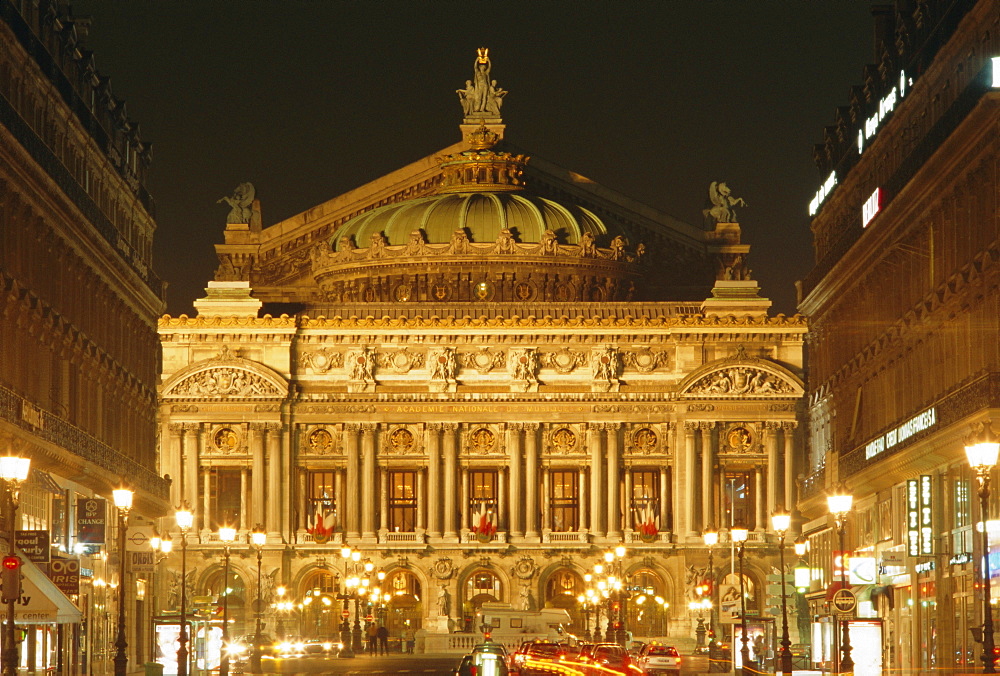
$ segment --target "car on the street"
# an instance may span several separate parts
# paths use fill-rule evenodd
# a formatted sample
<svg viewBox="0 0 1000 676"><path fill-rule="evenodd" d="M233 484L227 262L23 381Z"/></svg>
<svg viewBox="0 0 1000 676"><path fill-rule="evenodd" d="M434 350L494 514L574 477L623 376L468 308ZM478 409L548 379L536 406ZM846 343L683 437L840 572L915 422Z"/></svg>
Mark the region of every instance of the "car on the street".
<svg viewBox="0 0 1000 676"><path fill-rule="evenodd" d="M537 639L523 642L516 652L512 654L509 660L510 673L527 676L535 671L531 667L532 663L557 662L567 657L568 650L566 646L553 641L541 639Z"/></svg>
<svg viewBox="0 0 1000 676"><path fill-rule="evenodd" d="M602 675L613 673L631 676L638 676L643 673L636 665L626 649L616 643L596 643L585 648L580 654L577 660L580 664L586 666L598 667Z"/></svg>
<svg viewBox="0 0 1000 676"><path fill-rule="evenodd" d="M454 676L508 676L509 670L507 662L508 655L506 650L502 644L487 641L476 645L470 653L464 656L454 672Z"/></svg>
<svg viewBox="0 0 1000 676"><path fill-rule="evenodd" d="M643 670L647 676L679 676L682 664L682 659L678 651L675 647L657 643L649 643L643 647L636 659L636 665Z"/></svg>

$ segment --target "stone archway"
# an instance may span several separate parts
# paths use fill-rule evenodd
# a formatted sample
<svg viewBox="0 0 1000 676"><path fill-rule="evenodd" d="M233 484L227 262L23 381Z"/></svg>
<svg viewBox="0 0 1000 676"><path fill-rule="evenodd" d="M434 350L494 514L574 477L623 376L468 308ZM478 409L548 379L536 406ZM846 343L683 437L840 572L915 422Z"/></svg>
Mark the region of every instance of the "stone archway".
<svg viewBox="0 0 1000 676"><path fill-rule="evenodd" d="M421 628L425 604L423 586L418 577L411 572L404 569L396 569L388 572L383 583L384 593L389 595L389 599L383 610L383 622L390 632L390 636L402 636L408 631L415 631Z"/></svg>
<svg viewBox="0 0 1000 676"><path fill-rule="evenodd" d="M308 572L302 579L299 586L299 635L311 638L335 638L339 635L340 611L340 603L337 599L338 583L336 576L325 569L317 568Z"/></svg>
<svg viewBox="0 0 1000 676"><path fill-rule="evenodd" d="M544 587L543 607L561 608L566 610L571 618L571 624L569 630L574 633L581 633L584 629L584 617L578 597L584 594L585 588L584 580L578 572L572 569L564 567L552 571L547 578Z"/></svg>
<svg viewBox="0 0 1000 676"><path fill-rule="evenodd" d="M667 586L660 574L649 568L641 568L629 573L627 585L630 593L630 598L628 602L626 626L635 636L650 637L664 637L668 635L671 610Z"/></svg>

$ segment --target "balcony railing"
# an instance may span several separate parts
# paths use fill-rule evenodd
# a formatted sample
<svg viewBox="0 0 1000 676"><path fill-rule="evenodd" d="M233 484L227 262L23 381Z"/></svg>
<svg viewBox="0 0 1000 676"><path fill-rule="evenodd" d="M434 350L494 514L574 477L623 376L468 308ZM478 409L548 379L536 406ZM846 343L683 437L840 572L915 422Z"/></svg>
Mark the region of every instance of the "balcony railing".
<svg viewBox="0 0 1000 676"><path fill-rule="evenodd" d="M469 531L463 532L463 542L469 543L486 544L505 544L507 541L507 533L499 531L495 533L488 539L480 539L479 534Z"/></svg>

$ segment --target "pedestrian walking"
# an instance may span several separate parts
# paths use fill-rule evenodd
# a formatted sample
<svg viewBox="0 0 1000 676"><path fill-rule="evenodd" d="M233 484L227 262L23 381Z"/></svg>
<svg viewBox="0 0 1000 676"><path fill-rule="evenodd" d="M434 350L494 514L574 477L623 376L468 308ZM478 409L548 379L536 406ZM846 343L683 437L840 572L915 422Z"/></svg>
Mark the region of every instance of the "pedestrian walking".
<svg viewBox="0 0 1000 676"><path fill-rule="evenodd" d="M383 625L378 627L376 634L379 644L379 651L381 655L386 655L388 650L388 642L389 630Z"/></svg>

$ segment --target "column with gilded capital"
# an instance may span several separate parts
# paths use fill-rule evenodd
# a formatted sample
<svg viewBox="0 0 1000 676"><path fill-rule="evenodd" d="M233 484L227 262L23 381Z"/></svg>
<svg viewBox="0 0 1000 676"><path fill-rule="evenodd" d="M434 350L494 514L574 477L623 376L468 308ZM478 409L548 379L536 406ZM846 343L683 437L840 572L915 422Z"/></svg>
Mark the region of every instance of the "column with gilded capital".
<svg viewBox="0 0 1000 676"><path fill-rule="evenodd" d="M426 495L425 476L425 470L419 467L416 472L416 496L418 504L415 526L418 532L426 531L426 522L425 507L427 503Z"/></svg>
<svg viewBox="0 0 1000 676"><path fill-rule="evenodd" d="M184 424L181 439L184 477L184 499L192 510L198 510L198 489L199 457L201 450L199 448L201 439L199 433L201 426L197 424ZM203 507L203 528L208 528L208 509ZM206 500L210 492L206 491ZM209 429L206 424L205 429Z"/></svg>
<svg viewBox="0 0 1000 676"><path fill-rule="evenodd" d="M600 431L600 426L595 424L587 425L587 436L590 454L591 490L591 507L590 530L593 535L605 535L604 505L603 498L605 493L604 470L605 470Z"/></svg>
<svg viewBox="0 0 1000 676"><path fill-rule="evenodd" d="M589 480L586 468L581 466L578 472L579 513L579 530L587 533L589 525L589 505L588 501L589 495Z"/></svg>
<svg viewBox="0 0 1000 676"><path fill-rule="evenodd" d="M361 427L362 464L361 485L362 501L361 505L362 523L362 539L371 541L375 540L376 492L375 485L376 475L376 424L364 423Z"/></svg>
<svg viewBox="0 0 1000 676"><path fill-rule="evenodd" d="M379 501L380 506L379 519L379 530L384 533L388 531L389 501L389 473L384 466L378 473L379 477L380 494Z"/></svg>
<svg viewBox="0 0 1000 676"><path fill-rule="evenodd" d="M443 424L444 470L444 538L456 538L458 534L456 521L457 513L457 473L458 469L457 446L457 435L458 427L456 423Z"/></svg>
<svg viewBox="0 0 1000 676"><path fill-rule="evenodd" d="M360 426L354 423L344 424L343 431L347 456L346 463L346 479L349 489L347 493L347 501L345 506L346 520L346 533L349 543L360 537L360 516L358 488L361 482L360 458L358 433Z"/></svg>
<svg viewBox="0 0 1000 676"><path fill-rule="evenodd" d="M290 499L291 493L290 487L293 480L291 474L285 475L284 466L284 456L288 453L283 447L281 431L281 425L276 423L267 424L265 445L267 460L267 471L268 483L266 500L268 500L266 520L269 537L280 539L283 533L290 535L285 530L291 503ZM260 495L261 500L265 499L263 486Z"/></svg>
<svg viewBox="0 0 1000 676"><path fill-rule="evenodd" d="M768 515L774 514L778 503L779 470L778 461L778 433L781 425L773 422L767 422L763 424L765 448L767 461L766 472L766 506ZM758 529L766 527L758 523Z"/></svg>
<svg viewBox="0 0 1000 676"><path fill-rule="evenodd" d="M522 516L525 497L522 476L523 439L522 430L522 424L515 423L507 426L507 432L510 469L508 487L509 491L508 495L509 529L511 537L521 537L525 534Z"/></svg>
<svg viewBox="0 0 1000 676"><path fill-rule="evenodd" d="M608 463L607 490L607 536L614 538L620 538L622 534L621 501L621 482L620 459L619 428L618 423L604 424Z"/></svg>
<svg viewBox="0 0 1000 676"><path fill-rule="evenodd" d="M428 461L426 507L428 536L434 538L442 537L441 515L442 498L441 491L441 460L440 456L441 426L437 424L428 424L425 428L425 435Z"/></svg>
<svg viewBox="0 0 1000 676"><path fill-rule="evenodd" d="M250 427L251 431L250 442L251 467L252 467L250 491L252 500L251 515L251 527L265 523L265 500L264 489L266 472L265 467L264 435L265 433L264 426L258 423L252 423Z"/></svg>
<svg viewBox="0 0 1000 676"><path fill-rule="evenodd" d="M183 452L181 441L183 426L179 424L169 424L168 429L168 435L167 448L161 456L161 473L169 474L171 478L170 493L171 507L180 506L185 499L185 494L184 490L185 482L183 466Z"/></svg>
<svg viewBox="0 0 1000 676"><path fill-rule="evenodd" d="M703 530L714 523L713 504L713 496L715 455L713 450L712 431L715 426L715 422L703 422L700 424L702 459L702 497L701 522Z"/></svg>
<svg viewBox="0 0 1000 676"><path fill-rule="evenodd" d="M526 490L525 511L525 537L532 538L538 538L540 534L539 529L539 471L538 438L539 423L526 423L523 427L524 431L525 451L525 486Z"/></svg>
<svg viewBox="0 0 1000 676"><path fill-rule="evenodd" d="M755 494L756 522L754 530L765 530L769 522L765 513L765 506L763 473L764 468L759 465L755 467L754 477L755 483Z"/></svg>
<svg viewBox="0 0 1000 676"><path fill-rule="evenodd" d="M796 508L797 497L795 493L795 466L794 443L794 434L796 426L796 422L784 422L782 426L784 445L784 456L783 460L784 474L784 507L791 512Z"/></svg>
<svg viewBox="0 0 1000 676"><path fill-rule="evenodd" d="M680 481L682 485L686 487L684 491L677 491L683 500L684 528L688 534L692 535L696 534L695 513L695 497L692 488L695 484L695 433L699 424L695 422L685 422L684 427L685 444L684 467L684 474Z"/></svg>

